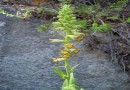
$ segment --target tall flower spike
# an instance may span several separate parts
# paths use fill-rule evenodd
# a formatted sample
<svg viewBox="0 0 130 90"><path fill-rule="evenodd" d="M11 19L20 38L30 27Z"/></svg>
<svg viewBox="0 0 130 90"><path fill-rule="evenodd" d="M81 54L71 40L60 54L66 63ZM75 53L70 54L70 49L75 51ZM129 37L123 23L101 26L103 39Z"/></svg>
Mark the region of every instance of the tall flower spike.
<svg viewBox="0 0 130 90"><path fill-rule="evenodd" d="M53 61L57 63L58 62L63 61L65 62L65 66L64 67L66 70L66 74L64 74L61 70L57 69L55 71L61 78L65 76L67 78L62 78L65 79L62 89L63 90L82 90L84 89L79 89L75 83L73 75L73 71L72 71L68 61L70 57L74 54L78 54L79 52L80 51L74 48L74 44L69 42L72 40L78 41L78 42L82 40L84 36L84 34L77 32L75 32L83 27L81 27L82 25L77 22L80 22L76 20L76 18L73 13L73 8L69 5L63 5L63 6L59 12L57 18L58 16L58 18L57 22L54 22L53 25L55 29L60 30L61 30L63 38L64 38L64 43L63 41L64 46L64 50L61 50L60 52L61 58L53 58ZM62 40L53 40L53 42L58 41L58 42L62 42Z"/></svg>
<svg viewBox="0 0 130 90"><path fill-rule="evenodd" d="M76 29L72 27L75 26L77 22L76 17L74 17L73 12L73 8L69 5L64 5L61 10L60 12L59 10L59 15L57 17L59 18L58 21L53 23L53 24L55 28L55 29L60 30L71 31L72 29ZM66 28L67 26L67 30ZM68 29L68 27L69 27L69 28Z"/></svg>

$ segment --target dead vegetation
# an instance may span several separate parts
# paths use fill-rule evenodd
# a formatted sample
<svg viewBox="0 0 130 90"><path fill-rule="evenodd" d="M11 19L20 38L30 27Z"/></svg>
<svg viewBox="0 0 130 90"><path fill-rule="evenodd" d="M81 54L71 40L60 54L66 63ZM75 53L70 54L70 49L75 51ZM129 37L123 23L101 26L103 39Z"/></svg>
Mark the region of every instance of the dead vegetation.
<svg viewBox="0 0 130 90"><path fill-rule="evenodd" d="M91 49L91 50L95 49L100 50L110 55L111 59L112 62L119 66L121 70L128 74L130 77L130 24L127 24L124 22L115 21L117 22L110 21L112 22L109 21L109 22L113 27L112 31L111 31L107 33L98 33L90 34L90 35L85 42L85 45ZM125 20L124 19L130 16L130 12L129 10L130 6L130 2L129 4L120 14L121 20Z"/></svg>

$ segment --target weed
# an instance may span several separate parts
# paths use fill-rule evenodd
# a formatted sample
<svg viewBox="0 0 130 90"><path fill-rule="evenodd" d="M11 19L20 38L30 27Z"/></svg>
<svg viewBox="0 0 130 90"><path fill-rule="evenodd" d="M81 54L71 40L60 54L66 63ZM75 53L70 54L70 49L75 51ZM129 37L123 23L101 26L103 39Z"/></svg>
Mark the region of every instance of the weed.
<svg viewBox="0 0 130 90"><path fill-rule="evenodd" d="M65 65L61 68L65 68L66 72L67 73L65 73L58 69L61 67L59 67L55 67L54 69L57 74L63 79L64 79L64 84L63 82L62 90L85 90L83 89L78 87L76 84L75 77L74 79L73 73L74 69L79 65L73 66L75 67L70 67L69 63L70 57L71 57L76 54L77 55L80 51L80 50L75 48L75 45L70 41L75 41L79 42L83 39L85 35L84 34L79 32L79 29L83 27L85 23L77 21L75 16L73 15L73 11L74 9L69 5L63 5L60 11L59 10L58 20L57 22L53 22L53 24L54 28L63 32L64 32L64 36L63 34L64 39L63 40L59 39L51 39L52 42L58 42L63 44L64 45L64 49L60 51L60 53L61 57L59 58L52 58L53 62L57 63L61 62L65 62Z"/></svg>
<svg viewBox="0 0 130 90"><path fill-rule="evenodd" d="M9 13L4 10L0 9L0 14L7 15L5 16L11 17L15 17L15 15Z"/></svg>

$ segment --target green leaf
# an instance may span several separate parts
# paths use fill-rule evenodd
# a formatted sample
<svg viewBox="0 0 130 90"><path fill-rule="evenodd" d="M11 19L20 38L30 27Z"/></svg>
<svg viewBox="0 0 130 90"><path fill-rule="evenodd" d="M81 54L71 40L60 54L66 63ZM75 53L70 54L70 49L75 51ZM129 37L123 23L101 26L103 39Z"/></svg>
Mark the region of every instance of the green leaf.
<svg viewBox="0 0 130 90"><path fill-rule="evenodd" d="M75 80L74 75L73 77L73 73L71 73L70 76L69 82L68 79L65 79L64 84L63 82L62 90L84 90L84 89L77 86Z"/></svg>
<svg viewBox="0 0 130 90"><path fill-rule="evenodd" d="M65 79L65 80L62 86L62 90L64 90L65 87L69 86L68 79Z"/></svg>
<svg viewBox="0 0 130 90"><path fill-rule="evenodd" d="M111 30L112 27L110 25L104 24L99 26L100 27L100 31L103 32L105 32Z"/></svg>
<svg viewBox="0 0 130 90"><path fill-rule="evenodd" d="M77 90L75 87L71 86L66 86L65 88L64 86L62 90Z"/></svg>
<svg viewBox="0 0 130 90"><path fill-rule="evenodd" d="M79 87L75 85L70 85L72 86L66 86L61 89L63 90L84 90L84 89Z"/></svg>
<svg viewBox="0 0 130 90"><path fill-rule="evenodd" d="M92 26L93 27L97 27L99 25L97 23L93 23Z"/></svg>
<svg viewBox="0 0 130 90"><path fill-rule="evenodd" d="M78 21L77 24L78 26L79 24L79 28L87 28L85 27L87 23L86 22L85 20L81 20L83 21Z"/></svg>
<svg viewBox="0 0 130 90"><path fill-rule="evenodd" d="M128 23L130 23L130 17L125 21Z"/></svg>
<svg viewBox="0 0 130 90"><path fill-rule="evenodd" d="M70 74L69 85L73 85L74 84L75 86L76 82L75 79L73 75L73 73Z"/></svg>
<svg viewBox="0 0 130 90"><path fill-rule="evenodd" d="M105 32L111 30L112 28L110 25L106 24L98 25L97 23L93 23L95 24L92 24L92 28L91 28L94 32L98 31L96 32Z"/></svg>
<svg viewBox="0 0 130 90"><path fill-rule="evenodd" d="M107 19L112 20L118 20L119 19L119 15L114 15L116 16L107 17Z"/></svg>
<svg viewBox="0 0 130 90"><path fill-rule="evenodd" d="M53 68L56 73L63 79L65 79L67 75L65 74L56 67Z"/></svg>
<svg viewBox="0 0 130 90"><path fill-rule="evenodd" d="M75 78L74 78L73 73L70 74L69 82L68 79L65 79L65 80L62 87L62 90L77 90L75 89L75 84L77 83L75 82ZM71 88L71 89L70 88ZM72 89L73 88L73 89Z"/></svg>
<svg viewBox="0 0 130 90"><path fill-rule="evenodd" d="M1 14L11 17L16 17L16 15L11 14L4 10L0 9L0 14Z"/></svg>
<svg viewBox="0 0 130 90"><path fill-rule="evenodd" d="M94 31L95 32L100 30L99 25L97 23L93 23L91 28L93 32Z"/></svg>
<svg viewBox="0 0 130 90"><path fill-rule="evenodd" d="M97 17L108 16L108 12L98 12L96 16Z"/></svg>
<svg viewBox="0 0 130 90"><path fill-rule="evenodd" d="M44 24L46 25L42 25L37 28L37 30L41 31L45 31L52 25L50 24Z"/></svg>
<svg viewBox="0 0 130 90"><path fill-rule="evenodd" d="M71 72L72 72L81 64L78 64L76 65L71 68Z"/></svg>
<svg viewBox="0 0 130 90"><path fill-rule="evenodd" d="M57 66L57 68L65 68L65 66Z"/></svg>

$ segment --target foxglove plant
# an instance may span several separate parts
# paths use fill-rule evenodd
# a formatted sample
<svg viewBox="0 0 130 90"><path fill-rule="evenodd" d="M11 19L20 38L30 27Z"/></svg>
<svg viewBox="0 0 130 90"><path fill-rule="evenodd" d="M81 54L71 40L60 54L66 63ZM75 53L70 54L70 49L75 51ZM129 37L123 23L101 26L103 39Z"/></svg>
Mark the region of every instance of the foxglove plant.
<svg viewBox="0 0 130 90"><path fill-rule="evenodd" d="M85 90L81 88L79 88L76 84L75 79L73 75L74 68L75 69L78 65L73 66L75 67L70 67L69 63L70 57L71 57L76 54L77 55L80 51L80 50L75 48L75 45L71 42L73 41L80 42L84 37L86 35L78 31L82 28L82 27L86 25L85 22L81 21L77 21L76 18L73 13L74 8L73 8L69 5L65 5L67 4L63 5L59 12L57 18L58 16L58 20L57 21L52 23L54 27L56 30L60 30L65 35L62 35L64 39L60 40L62 39L51 39L51 42L57 42L63 44L64 48L64 49L60 51L60 56L62 57L58 58L52 58L53 62L57 63L61 62L65 62L65 65L64 66L56 67L54 69L57 74L63 79L64 79L64 84L63 82L62 90ZM59 67L65 68L66 72L67 73L65 73L58 69L61 68Z"/></svg>

